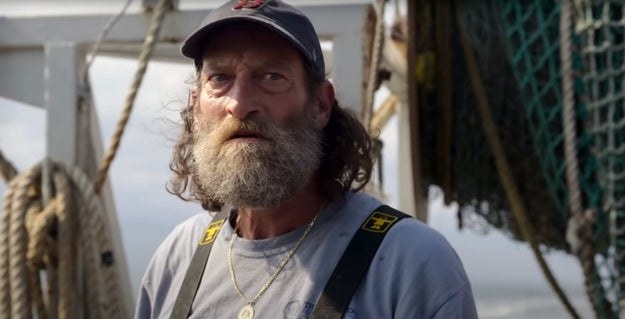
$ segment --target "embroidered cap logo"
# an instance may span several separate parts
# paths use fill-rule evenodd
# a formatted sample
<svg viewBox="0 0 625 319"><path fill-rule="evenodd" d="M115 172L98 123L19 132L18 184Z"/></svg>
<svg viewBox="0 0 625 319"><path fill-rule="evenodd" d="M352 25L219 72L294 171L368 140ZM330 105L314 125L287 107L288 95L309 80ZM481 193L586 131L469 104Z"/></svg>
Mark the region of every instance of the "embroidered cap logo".
<svg viewBox="0 0 625 319"><path fill-rule="evenodd" d="M239 2L232 8L236 10L245 9L254 9L260 7L264 2L264 0L239 0Z"/></svg>

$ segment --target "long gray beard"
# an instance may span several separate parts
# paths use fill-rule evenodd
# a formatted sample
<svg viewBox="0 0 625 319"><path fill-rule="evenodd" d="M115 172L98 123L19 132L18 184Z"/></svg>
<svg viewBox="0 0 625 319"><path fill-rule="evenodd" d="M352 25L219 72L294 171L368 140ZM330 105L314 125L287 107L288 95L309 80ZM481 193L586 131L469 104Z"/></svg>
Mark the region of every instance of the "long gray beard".
<svg viewBox="0 0 625 319"><path fill-rule="evenodd" d="M236 207L272 207L291 197L307 183L315 170L319 167L322 146L320 130L314 127L314 123L308 116L304 116L284 130L275 126L269 127L271 142L251 143L229 142L219 143L218 129L200 132L193 148L197 176L204 190L213 200L223 204L230 204Z"/></svg>

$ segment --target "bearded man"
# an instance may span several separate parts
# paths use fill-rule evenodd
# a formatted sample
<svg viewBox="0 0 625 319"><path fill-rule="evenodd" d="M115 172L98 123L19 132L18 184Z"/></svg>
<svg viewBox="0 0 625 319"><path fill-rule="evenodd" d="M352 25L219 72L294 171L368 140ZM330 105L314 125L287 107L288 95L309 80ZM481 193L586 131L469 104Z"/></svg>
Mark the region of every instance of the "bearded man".
<svg viewBox="0 0 625 319"><path fill-rule="evenodd" d="M182 223L161 244L150 263L143 279L135 318L477 318L471 287L458 257L441 235L417 221L382 205L378 200L359 192L369 180L372 168L371 141L361 123L337 104L333 85L325 77L325 67L319 40L311 23L300 11L278 0L252 1L231 1L212 11L182 45L182 54L194 60L198 77L190 105L182 112L184 131L174 151L170 167L174 174L169 186L170 192L186 200L198 200L209 213L199 214Z"/></svg>

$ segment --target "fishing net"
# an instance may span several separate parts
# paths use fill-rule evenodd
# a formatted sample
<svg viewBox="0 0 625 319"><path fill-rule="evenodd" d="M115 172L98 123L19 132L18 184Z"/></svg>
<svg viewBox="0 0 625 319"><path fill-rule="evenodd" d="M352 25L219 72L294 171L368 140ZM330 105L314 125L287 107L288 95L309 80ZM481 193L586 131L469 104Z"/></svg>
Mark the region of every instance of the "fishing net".
<svg viewBox="0 0 625 319"><path fill-rule="evenodd" d="M558 164L559 173L563 173L562 164L554 158L544 169L542 160L536 153L536 147L532 133L532 124L526 115L519 86L510 59L503 25L500 19L498 1L476 1L466 3L461 26L469 35L489 99L492 114L497 124L499 136L503 143L507 158L528 214L528 218L534 229L537 241L547 248L569 251L565 236L568 214L563 200L558 201L552 194L548 177L542 172ZM463 54L458 41L460 37L457 30L451 37L453 56L453 109L451 131L453 146L450 151L452 159L450 167L440 167L445 162L439 157L441 144L440 119L443 115L435 92L420 99L421 136L420 143L423 155L422 165L424 185L441 185L442 176L438 172L449 170L452 176L451 188L444 190L448 202L452 200L457 202L466 221L473 215L480 216L486 223L507 233L514 239L524 240L518 225L511 213L507 198L499 179L490 148L486 140L467 72ZM416 33L426 35L419 49L423 52L434 51L436 33L432 26L429 32L425 26L419 26L424 29ZM553 130L561 130L561 116L549 114ZM561 195L566 192L564 184L559 185ZM420 10L423 14L431 15L431 9ZM557 140L554 144L561 148ZM428 21L423 18L416 21Z"/></svg>
<svg viewBox="0 0 625 319"><path fill-rule="evenodd" d="M527 120L535 144L535 153L540 160L542 172L547 182L549 192L563 221L567 221L570 217L565 172L566 168L563 147L562 107L560 49L560 4L555 1L510 1L501 2L501 16L509 48L511 62L519 87ZM611 318L618 311L617 302L618 288L615 284L615 274L610 264L614 260L609 237L610 220L603 202L607 190L599 177L601 170L601 156L603 145L597 143L596 128L591 124L593 120L592 102L587 93L587 88L592 88L597 78L585 80L589 71L580 57L579 50L572 52L576 77L574 86L576 98L577 156L579 163L578 172L583 208L595 211L595 221L590 244L599 253L602 261L595 264L597 270L594 277L595 296L590 296L594 301L595 314L602 318ZM582 51L587 50L584 44L580 42L586 37L576 32L572 39ZM612 119L604 116L602 126L607 125ZM607 300L612 305L611 309L600 305ZM605 101L608 96L603 94L598 100ZM596 262L592 260L583 262Z"/></svg>
<svg viewBox="0 0 625 319"><path fill-rule="evenodd" d="M504 29L498 16L496 2L482 1L472 1L462 11L466 13L461 26L469 35L483 82L488 94L492 115L496 122L510 167L528 214L528 218L534 229L537 242L547 247L562 250L568 250L568 245L564 239L567 217L560 201L556 200L550 190L550 179L542 171L556 168L557 162L553 160L546 162L536 154L536 147L532 129L534 124L524 108L522 96L528 93L521 90L510 61ZM454 138L457 142L454 170L457 182L456 192L459 199L471 199L471 189L482 188L481 194L464 208L465 212L476 211L490 221L494 217L506 222L506 229L517 239L524 240L516 221L510 212L508 200L499 179L490 148L485 137L466 69L464 58L461 54L462 50L458 49L456 76L458 91L455 107L457 107L454 118L459 125L455 126ZM463 119L472 119L470 126L464 125ZM548 123L560 125L557 118ZM471 168L481 168L476 171Z"/></svg>
<svg viewBox="0 0 625 319"><path fill-rule="evenodd" d="M512 0L490 1L468 0L456 4L461 16L458 27L463 28L468 35L477 60L490 105L507 158L537 240L543 247L571 252L565 236L570 216L569 191L566 182L566 161L564 155L563 109L560 54L560 3L556 1L530 0ZM583 210L595 212L591 235L588 241L596 255L590 260L592 271L585 273L591 300L598 318L609 318L618 314L625 285L625 21L622 0L576 0L573 60L574 73L576 144L579 183ZM443 187L448 201L454 200L459 204L463 216L480 216L486 223L507 233L514 239L525 240L513 215L499 179L476 106L459 40L458 30L452 35L453 91L453 108L451 134L453 142L449 167L441 167L446 161L442 160L441 141L444 137L440 119L446 116L439 100L442 92L429 92L424 84L419 102L423 177L425 185L445 185L443 171L451 171L452 182ZM418 47L421 54L436 50L436 25L424 19L419 27L422 40ZM433 7L425 7L422 14L432 16Z"/></svg>
<svg viewBox="0 0 625 319"><path fill-rule="evenodd" d="M595 1L584 0L576 3L576 21L575 30L580 38L580 53L582 58L583 70L580 75L585 88L584 103L588 117L585 123L592 140L592 152L596 159L598 169L595 177L603 192L600 205L604 218L601 225L602 230L611 232L611 245L614 249L614 264L620 285L621 296L625 288L625 84L625 21L623 16L625 3L613 0Z"/></svg>

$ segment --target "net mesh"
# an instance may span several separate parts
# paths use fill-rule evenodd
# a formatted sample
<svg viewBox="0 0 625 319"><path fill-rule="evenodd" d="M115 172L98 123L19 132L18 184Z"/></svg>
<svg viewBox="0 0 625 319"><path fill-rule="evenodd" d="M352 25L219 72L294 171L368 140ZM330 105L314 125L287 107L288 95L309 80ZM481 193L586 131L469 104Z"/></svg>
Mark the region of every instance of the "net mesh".
<svg viewBox="0 0 625 319"><path fill-rule="evenodd" d="M508 0L501 3L501 15L509 48L511 62L521 93L525 113L534 142L536 153L540 159L542 171L548 184L550 193L563 220L568 220L570 213L568 202L568 190L566 184L566 162L564 158L562 112L563 105L561 88L560 41L560 4L556 1L516 1ZM617 300L619 288L616 284L616 275L611 264L615 262L614 257L610 250L609 215L602 200L609 191L597 176L601 171L601 153L602 145L597 145L596 130L592 125L587 125L592 118L592 98L585 89L597 85L586 79L586 71L583 67L588 59L582 60L579 51L572 52L576 77L574 86L576 97L577 154L579 163L579 181L583 199L583 208L597 211L591 246L595 247L603 258L593 260L596 270L595 278L587 278L598 296L592 296L596 315L601 318L606 318L612 315L611 311L603 306L607 302L612 305L612 310L618 314ZM574 47L587 49L583 42L586 36L577 32L573 35ZM612 121L606 117L604 123Z"/></svg>
<svg viewBox="0 0 625 319"><path fill-rule="evenodd" d="M501 16L509 48L511 62L520 90L525 114L533 139L536 153L540 160L542 172L547 182L549 191L559 213L565 221L569 219L568 190L566 184L566 162L564 158L562 112L563 105L561 89L560 40L559 22L560 18L560 4L556 1L520 1L506 0L501 3ZM597 317L604 318L611 316L611 312L601 305L608 300L614 311L618 313L617 299L619 290L612 265L615 261L610 246L618 251L618 247L610 245L610 218L604 201L610 191L605 182L597 178L605 168L602 164L602 156L604 145L598 143L596 117L593 110L593 100L603 104L612 99L604 95L599 98L595 95L597 83L606 79L607 69L603 69L603 75L589 80L588 71L583 66L594 58L587 58L587 35L577 32L572 36L577 48L582 48L581 52L572 52L576 77L574 86L576 97L577 154L579 163L579 181L583 199L583 208L597 211L592 244L603 257L594 261L597 270L591 284L595 286L594 306ZM599 126L609 126L613 118L603 116L603 122ZM586 10L596 11L595 6L601 2L595 1L594 5L587 6ZM586 87L591 88L588 93Z"/></svg>
<svg viewBox="0 0 625 319"><path fill-rule="evenodd" d="M560 40L560 6L558 1L528 0L467 0L457 4L461 13L459 24L468 33L479 67L491 108L505 152L537 240L544 247L570 252L565 235L570 214L564 152L564 136L562 119L563 105L561 89ZM591 299L598 318L609 318L619 313L621 292L625 289L625 266L625 21L622 0L576 0L575 31L573 35L574 47L576 141L579 180L583 209L596 212L590 243L597 253L593 261L595 273L587 278L593 286ZM444 115L436 96L442 92L429 92L427 85L422 86L419 100L423 179L424 185L441 185L441 175L436 173L446 169L452 171L452 186L444 191L459 204L463 215L480 215L485 223L502 230L518 240L524 239L512 214L498 177L491 151L486 141L471 89L457 32L451 36L453 48L453 111L451 167L439 167L445 162L440 160L441 135L437 119ZM436 31L431 19L422 18L416 34L420 34L418 55L436 51ZM435 6L421 8L422 14L433 18Z"/></svg>
<svg viewBox="0 0 625 319"><path fill-rule="evenodd" d="M525 1L503 0L501 4L501 13L509 49L511 62L518 84L526 117L533 140L535 152L539 158L542 172L547 182L548 189L563 222L569 219L568 195L565 176L566 164L564 159L563 144L562 104L559 47L559 5L554 1ZM601 190L595 179L596 169L596 159L590 151L592 138L581 125L587 119L587 113L582 104L578 104L576 111L578 124L577 151L579 159L579 175L584 201L584 208L598 208L601 196ZM597 236L606 237L605 229L601 229ZM583 86L577 85L575 89L583 91Z"/></svg>
<svg viewBox="0 0 625 319"><path fill-rule="evenodd" d="M610 223L605 223L603 227L611 230L612 245L615 251L614 262L621 292L625 291L625 82L625 22L623 14L624 6L623 1L608 0L602 1L592 1L586 0L576 2L576 21L575 30L580 38L580 49L583 67L580 77L586 89L583 96L588 117L585 123L588 131L592 137L593 153L597 161L598 170L595 176L603 191L603 196L600 203L602 211L611 217Z"/></svg>
<svg viewBox="0 0 625 319"><path fill-rule="evenodd" d="M502 26L496 13L498 9L495 1L473 1L466 5L463 28L469 33L492 109L513 175L518 182L519 191L527 207L528 217L535 230L537 241L549 248L568 250L564 237L566 222L560 214L552 214L557 208L549 193L546 180L541 172L540 159L535 155L533 140L521 101L520 94L509 60ZM436 157L439 141L436 118L442 116L435 97L422 97L420 108L422 121L420 125L421 132L422 164L424 185L440 185L440 177L433 173L446 169L452 171L453 181L452 189L446 191L459 205L465 220L476 220L468 217L477 213L486 223L507 233L514 239L524 240L517 223L511 214L507 199L499 180L489 146L484 135L459 42L459 35L454 33L451 37L453 48L453 84L452 167L440 168L442 162ZM419 50L426 52L434 50L435 39L424 40ZM432 34L436 31L424 32L416 34ZM430 14L429 10L423 9L424 14Z"/></svg>

